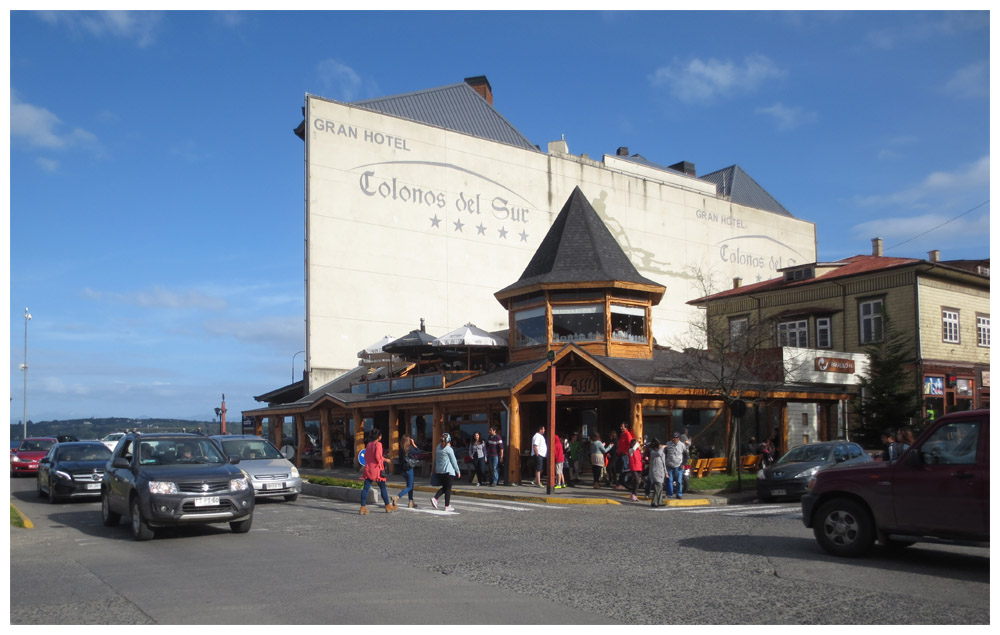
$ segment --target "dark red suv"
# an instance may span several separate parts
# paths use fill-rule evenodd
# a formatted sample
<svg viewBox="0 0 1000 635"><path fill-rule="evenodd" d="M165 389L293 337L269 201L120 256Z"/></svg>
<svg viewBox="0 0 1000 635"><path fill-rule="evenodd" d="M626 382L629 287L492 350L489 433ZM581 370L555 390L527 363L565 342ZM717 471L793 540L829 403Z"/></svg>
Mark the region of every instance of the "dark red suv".
<svg viewBox="0 0 1000 635"><path fill-rule="evenodd" d="M876 539L885 547L904 547L920 540L933 540L976 544L989 542L989 410L950 413L933 422L897 461L836 467L818 472L809 484L809 491L801 500L804 525L814 530L815 537L824 550L834 555L851 557L866 554Z"/></svg>

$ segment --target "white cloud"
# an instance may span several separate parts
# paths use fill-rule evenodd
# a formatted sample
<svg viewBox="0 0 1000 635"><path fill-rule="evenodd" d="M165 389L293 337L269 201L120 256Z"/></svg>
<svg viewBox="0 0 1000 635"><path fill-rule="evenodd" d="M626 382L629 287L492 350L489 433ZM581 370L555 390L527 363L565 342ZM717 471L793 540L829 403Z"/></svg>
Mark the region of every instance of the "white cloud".
<svg viewBox="0 0 1000 635"><path fill-rule="evenodd" d="M765 56L757 54L746 57L741 64L713 59L703 60L696 58L684 63L675 60L671 65L656 69L650 79L652 86L666 85L674 96L682 101L690 103L705 102L742 93L751 93L770 80L783 78L787 72L777 67L774 62Z"/></svg>
<svg viewBox="0 0 1000 635"><path fill-rule="evenodd" d="M990 84L988 67L986 61L981 61L957 70L943 88L944 92L960 98L988 97Z"/></svg>
<svg viewBox="0 0 1000 635"><path fill-rule="evenodd" d="M42 169L48 172L54 172L58 171L60 165L58 161L50 159L39 157L35 161Z"/></svg>
<svg viewBox="0 0 1000 635"><path fill-rule="evenodd" d="M227 306L226 300L220 297L207 294L194 290L173 291L158 285L149 289L130 293L108 292L97 291L89 288L83 290L84 297L97 301L148 308L182 309L180 310L197 309L215 311L224 310Z"/></svg>
<svg viewBox="0 0 1000 635"><path fill-rule="evenodd" d="M852 226L852 234L860 242L878 236L884 240L887 250L891 250L898 243L905 243L898 245L909 253L914 253L919 251L978 248L989 243L989 212L978 213L956 218L954 213L930 213L913 216L896 216L876 219ZM941 258L948 258L947 253L943 253ZM898 255L892 252L885 255Z"/></svg>
<svg viewBox="0 0 1000 635"><path fill-rule="evenodd" d="M870 45L880 49L889 50L915 43L920 44L936 38L951 36L969 31L985 29L989 27L989 13L985 11L969 11L967 12L937 12L925 14L913 14L918 17L913 21L901 23L894 28L874 29L866 33L865 38ZM930 16L935 19L929 20L924 16Z"/></svg>
<svg viewBox="0 0 1000 635"><path fill-rule="evenodd" d="M815 122L817 119L817 113L806 111L799 107L789 107L779 102L770 106L757 108L755 112L758 114L765 114L774 117L778 130L787 130L796 128L802 125Z"/></svg>
<svg viewBox="0 0 1000 635"><path fill-rule="evenodd" d="M958 196L965 195L971 190L982 188L988 197L990 156L986 156L953 172L940 171L929 174L919 183L907 188L887 194L857 198L858 205L872 207L901 207L913 209L926 208L942 202L947 202Z"/></svg>
<svg viewBox="0 0 1000 635"><path fill-rule="evenodd" d="M21 101L17 94L11 94L11 136L24 141L33 147L60 150L64 150L73 147L84 147L100 152L100 145L96 135L79 127L66 132L62 120L48 109Z"/></svg>
<svg viewBox="0 0 1000 635"><path fill-rule="evenodd" d="M302 316L291 317L269 317L247 321L227 320L207 321L202 324L206 332L215 335L232 337L240 340L274 347L280 350L288 350L304 343L304 325Z"/></svg>
<svg viewBox="0 0 1000 635"><path fill-rule="evenodd" d="M317 65L317 73L324 96L343 101L351 101L358 98L363 83L361 77L350 67L335 59L329 59L321 62Z"/></svg>
<svg viewBox="0 0 1000 635"><path fill-rule="evenodd" d="M153 11L117 11L38 11L38 16L47 23L54 25L63 25L75 32L84 32L98 38L113 37L134 41L140 47L145 47L155 42L155 33L162 19L162 13Z"/></svg>

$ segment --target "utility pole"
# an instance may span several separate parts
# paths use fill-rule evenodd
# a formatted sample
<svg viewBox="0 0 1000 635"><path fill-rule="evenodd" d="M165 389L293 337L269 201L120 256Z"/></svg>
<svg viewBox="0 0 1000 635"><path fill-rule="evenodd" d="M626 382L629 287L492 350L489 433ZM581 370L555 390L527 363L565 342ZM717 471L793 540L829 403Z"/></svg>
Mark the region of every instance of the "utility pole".
<svg viewBox="0 0 1000 635"><path fill-rule="evenodd" d="M22 420L24 432L22 438L28 438L27 427L27 375L28 371L27 348L28 322L33 318L25 306L24 317L24 362L19 366L23 373L23 409Z"/></svg>

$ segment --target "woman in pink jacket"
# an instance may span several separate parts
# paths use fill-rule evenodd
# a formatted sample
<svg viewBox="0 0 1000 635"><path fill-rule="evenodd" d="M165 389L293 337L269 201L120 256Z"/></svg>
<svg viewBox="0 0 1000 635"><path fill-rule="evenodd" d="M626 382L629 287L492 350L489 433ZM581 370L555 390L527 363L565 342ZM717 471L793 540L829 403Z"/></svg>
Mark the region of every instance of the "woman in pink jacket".
<svg viewBox="0 0 1000 635"><path fill-rule="evenodd" d="M638 501L637 495L638 487L642 480L643 462L642 449L637 439L633 439L628 450L628 459L629 469L632 479L632 488L630 501L634 502Z"/></svg>
<svg viewBox="0 0 1000 635"><path fill-rule="evenodd" d="M370 514L366 507L367 498L373 481L377 482L384 502L386 513L390 513L397 509L396 497L388 497L386 486L386 480L383 474L384 465L388 462L391 466L391 460L383 456L382 445L380 441L382 435L380 430L374 427L369 436L370 440L365 449L365 464L362 473L364 484L361 495L360 515Z"/></svg>

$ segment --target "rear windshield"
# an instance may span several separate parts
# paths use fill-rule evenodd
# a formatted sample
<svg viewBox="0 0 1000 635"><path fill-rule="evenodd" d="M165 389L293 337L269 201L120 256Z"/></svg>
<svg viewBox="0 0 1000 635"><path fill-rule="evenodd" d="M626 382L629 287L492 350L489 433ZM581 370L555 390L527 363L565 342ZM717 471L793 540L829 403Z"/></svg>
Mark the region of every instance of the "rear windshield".
<svg viewBox="0 0 1000 635"><path fill-rule="evenodd" d="M107 460L111 458L111 452L107 447L102 444L93 444L93 445L69 447L60 448L57 453L56 461L82 461Z"/></svg>
<svg viewBox="0 0 1000 635"><path fill-rule="evenodd" d="M48 451L56 442L52 440L36 440L29 439L22 441L18 449L21 451Z"/></svg>
<svg viewBox="0 0 1000 635"><path fill-rule="evenodd" d="M243 460L268 459L279 459L284 458L280 453L272 444L265 440L261 439L229 439L221 441L224 452L227 456L237 455Z"/></svg>
<svg viewBox="0 0 1000 635"><path fill-rule="evenodd" d="M828 460L834 446L816 445L804 445L793 449L779 459L778 463L811 462Z"/></svg>

